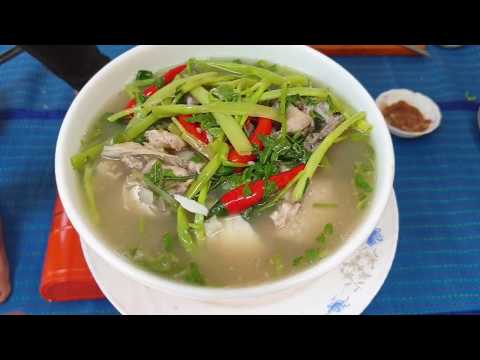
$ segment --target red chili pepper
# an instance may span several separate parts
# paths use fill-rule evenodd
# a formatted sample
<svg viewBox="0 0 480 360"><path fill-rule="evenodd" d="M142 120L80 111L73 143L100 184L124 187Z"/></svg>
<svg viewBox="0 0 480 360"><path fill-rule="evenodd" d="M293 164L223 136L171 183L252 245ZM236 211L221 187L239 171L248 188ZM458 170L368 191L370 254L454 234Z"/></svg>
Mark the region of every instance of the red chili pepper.
<svg viewBox="0 0 480 360"><path fill-rule="evenodd" d="M192 117L192 115L178 115L178 120L188 133L204 143L207 144L209 143L207 132L201 129L200 125L197 123L193 123L186 120Z"/></svg>
<svg viewBox="0 0 480 360"><path fill-rule="evenodd" d="M262 142L260 141L259 136L267 136L271 134L272 130L272 120L267 118L259 117L257 126L254 131L251 135L249 139L252 144L256 144L260 150L263 150L264 146ZM241 155L233 149L231 149L228 156L228 159L233 162L246 164L250 161L256 161L256 155Z"/></svg>
<svg viewBox="0 0 480 360"><path fill-rule="evenodd" d="M184 64L182 65L181 65L168 71L168 72L164 74L164 83L167 84L174 80L174 79L177 75L185 70L187 66L188 65Z"/></svg>
<svg viewBox="0 0 480 360"><path fill-rule="evenodd" d="M264 196L265 190L265 180L258 180L254 182L240 186L223 195L220 199L210 210L210 215L216 215L220 217L230 215L238 214L243 212L249 208L261 202ZM290 170L271 176L268 180L275 183L280 191L282 189L291 181L295 178L295 176L305 168L305 164L301 164ZM248 186L250 190L251 195L245 195L244 190L244 186Z"/></svg>
<svg viewBox="0 0 480 360"><path fill-rule="evenodd" d="M245 164L251 161L255 161L256 160L256 156L252 154L250 155L241 155L236 151L233 149L231 149L228 155L228 160L232 162L240 163L244 163Z"/></svg>
<svg viewBox="0 0 480 360"><path fill-rule="evenodd" d="M136 105L136 100L137 99L133 98L132 99L131 98L127 104L126 109L134 108Z"/></svg>
<svg viewBox="0 0 480 360"><path fill-rule="evenodd" d="M277 184L278 189L282 189L287 186L290 181L300 172L305 168L305 164L301 164L297 166L296 167L284 172L274 175L269 178L269 180Z"/></svg>
<svg viewBox="0 0 480 360"><path fill-rule="evenodd" d="M145 91L143 92L144 96L149 97L155 93L157 90L158 92L158 87L154 84L153 84L143 90Z"/></svg>
<svg viewBox="0 0 480 360"><path fill-rule="evenodd" d="M149 97L155 93L157 90L158 92L158 87L154 84L152 84L152 85L146 88L145 88L143 92L144 96ZM136 107L137 103L135 98L131 98L127 104L126 109L128 109ZM132 116L134 115L130 114L129 118L134 117Z"/></svg>
<svg viewBox="0 0 480 360"><path fill-rule="evenodd" d="M267 136L271 134L273 125L272 124L272 120L267 118L261 117L258 119L258 123L256 128L252 135L250 137L250 142L259 146L260 150L263 150L264 146L262 142L259 140L260 136Z"/></svg>

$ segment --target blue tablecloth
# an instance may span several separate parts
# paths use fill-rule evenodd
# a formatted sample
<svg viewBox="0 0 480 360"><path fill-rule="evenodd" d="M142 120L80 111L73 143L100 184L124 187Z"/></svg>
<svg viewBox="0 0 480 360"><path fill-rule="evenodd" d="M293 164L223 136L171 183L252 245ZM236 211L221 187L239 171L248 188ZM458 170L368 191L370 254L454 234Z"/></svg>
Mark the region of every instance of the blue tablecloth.
<svg viewBox="0 0 480 360"><path fill-rule="evenodd" d="M431 58L410 57L341 57L335 58L359 79L374 97L384 90L404 87L426 93L438 102L443 112L444 119L442 127L430 136L415 140L394 139L397 164L395 185L400 211L400 236L397 254L389 276L380 292L364 313L369 314L411 314L480 312L480 163L480 137L475 118L478 101L467 101L465 91L480 97L480 46L469 46L456 50L448 50L430 46ZM74 96L72 89L51 74L27 54L22 54L10 62L0 66L0 212L5 224L7 247L13 274L13 293L8 302L0 306L0 313L18 310L33 314L117 314L116 310L106 300L63 303L48 303L40 297L38 290L56 191L54 176L54 147L62 119ZM110 57L118 56L132 46L100 46L101 50ZM10 46L0 46L1 52Z"/></svg>

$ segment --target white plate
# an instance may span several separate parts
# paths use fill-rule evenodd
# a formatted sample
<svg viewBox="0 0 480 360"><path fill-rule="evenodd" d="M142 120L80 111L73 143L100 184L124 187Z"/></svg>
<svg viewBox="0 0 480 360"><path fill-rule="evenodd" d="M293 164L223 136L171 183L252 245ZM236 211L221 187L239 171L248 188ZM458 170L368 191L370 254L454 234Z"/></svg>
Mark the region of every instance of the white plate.
<svg viewBox="0 0 480 360"><path fill-rule="evenodd" d="M398 209L395 195L393 190L388 204L374 232L360 249L339 267L333 270L314 282L283 300L272 303L255 306L230 306L210 304L173 296L145 286L134 281L111 267L81 241L86 261L93 275L104 294L120 313L129 315L148 314L280 314L315 314L319 315L332 314L361 314L370 303L381 288L390 270L396 250L399 230L399 220Z"/></svg>

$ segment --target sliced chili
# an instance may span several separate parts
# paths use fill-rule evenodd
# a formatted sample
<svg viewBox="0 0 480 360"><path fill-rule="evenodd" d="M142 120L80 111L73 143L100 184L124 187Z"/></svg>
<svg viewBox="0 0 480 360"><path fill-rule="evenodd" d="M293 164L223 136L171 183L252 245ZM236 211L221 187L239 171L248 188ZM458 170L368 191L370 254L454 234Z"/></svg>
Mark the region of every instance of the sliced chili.
<svg viewBox="0 0 480 360"><path fill-rule="evenodd" d="M187 66L186 64L183 64L166 72L163 77L164 79L165 84L167 84L174 80L176 76L185 70Z"/></svg>
<svg viewBox="0 0 480 360"><path fill-rule="evenodd" d="M263 199L265 192L265 180L258 180L256 181L240 186L224 194L220 199L210 210L210 215L216 215L220 217L242 213L249 208L260 203ZM305 164L301 164L290 170L272 176L268 179L277 185L278 191L286 187L289 182L293 180L297 174L305 168ZM245 195L245 186L248 186L250 190L249 195Z"/></svg>
<svg viewBox="0 0 480 360"><path fill-rule="evenodd" d="M192 115L179 115L177 118L180 123L184 128L187 132L202 142L206 144L210 143L209 142L207 134L207 132L201 129L201 126L197 123L193 123L186 120L192 117Z"/></svg>

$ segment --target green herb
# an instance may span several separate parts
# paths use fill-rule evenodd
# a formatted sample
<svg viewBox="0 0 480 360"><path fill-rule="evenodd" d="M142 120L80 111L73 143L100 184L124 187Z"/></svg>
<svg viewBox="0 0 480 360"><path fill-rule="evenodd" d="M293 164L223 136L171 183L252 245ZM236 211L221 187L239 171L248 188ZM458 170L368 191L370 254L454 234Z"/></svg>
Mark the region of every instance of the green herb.
<svg viewBox="0 0 480 360"><path fill-rule="evenodd" d="M183 276L184 281L188 283L202 286L206 285L205 279L204 278L199 269L198 265L192 262L193 263L190 263L187 269L185 274Z"/></svg>
<svg viewBox="0 0 480 360"><path fill-rule="evenodd" d="M313 249L308 249L305 253L305 257L307 261L311 264L318 260L320 256L320 250L316 248L311 248Z"/></svg>
<svg viewBox="0 0 480 360"><path fill-rule="evenodd" d="M212 137L216 138L220 137L223 133L223 131L212 114L213 113L204 113L202 114L196 114L192 115L192 117L187 119L188 122L195 123L199 123L202 129L209 132Z"/></svg>
<svg viewBox="0 0 480 360"><path fill-rule="evenodd" d="M290 105L297 106L301 105L303 103L303 99L300 95L296 94L295 95L291 95L286 97L286 104L287 110Z"/></svg>
<svg viewBox="0 0 480 360"><path fill-rule="evenodd" d="M357 198L357 208L362 209L366 208L369 202L371 193L373 192L373 187L370 182L375 170L375 152L373 148L370 144L367 144L367 155L366 159L361 162L355 163L354 170L354 175L353 182L355 186L356 190Z"/></svg>
<svg viewBox="0 0 480 360"><path fill-rule="evenodd" d="M100 221L100 217L96 203L94 188L93 181L94 168L88 164L84 169L83 184L86 195L88 207L92 221L97 225Z"/></svg>
<svg viewBox="0 0 480 360"><path fill-rule="evenodd" d="M252 195L253 193L249 185L247 183L243 188L243 195L247 197Z"/></svg>
<svg viewBox="0 0 480 360"><path fill-rule="evenodd" d="M325 126L326 122L326 120L321 114L314 110L310 110L310 115L314 121L314 127L315 131L319 131Z"/></svg>
<svg viewBox="0 0 480 360"><path fill-rule="evenodd" d="M239 101L240 97L240 93L236 92L233 86L227 84L223 84L213 89L212 89L211 93L221 101L228 102L235 102Z"/></svg>
<svg viewBox="0 0 480 360"><path fill-rule="evenodd" d="M333 225L330 223L329 223L324 226L323 233L328 236L329 236L333 234Z"/></svg>
<svg viewBox="0 0 480 360"><path fill-rule="evenodd" d="M199 153L195 153L193 157L190 159L192 162L199 163L203 163L207 160L204 156Z"/></svg>
<svg viewBox="0 0 480 360"><path fill-rule="evenodd" d="M312 248L311 249L307 249L304 254L293 259L292 266L296 267L307 264L312 264L316 262L322 258L322 254L319 248Z"/></svg>
<svg viewBox="0 0 480 360"><path fill-rule="evenodd" d="M145 136L145 133L144 133L140 135L136 138L131 141L141 144L144 144L147 140Z"/></svg>
<svg viewBox="0 0 480 360"><path fill-rule="evenodd" d="M204 247L206 239L205 216L199 214L195 214L194 221L194 225L197 227L194 229L194 233L198 247ZM207 200L209 189L210 191L210 182L206 183L201 189L197 198L198 203L205 205Z"/></svg>
<svg viewBox="0 0 480 360"><path fill-rule="evenodd" d="M286 99L288 92L288 86L285 82L282 86L281 94L279 104L279 112L280 120L282 124L281 128L281 132L280 139L285 138L287 135L287 112L288 108L286 103Z"/></svg>
<svg viewBox="0 0 480 360"><path fill-rule="evenodd" d="M137 80L143 80L150 79L154 77L154 75L151 71L145 70L140 70L137 72L136 79Z"/></svg>
<svg viewBox="0 0 480 360"><path fill-rule="evenodd" d="M325 234L323 233L321 233L321 234L317 236L316 241L323 245L326 243L327 238Z"/></svg>
<svg viewBox="0 0 480 360"><path fill-rule="evenodd" d="M294 257L292 264L295 267L299 266L300 265L301 265L304 260L304 257L303 256L299 256L295 258Z"/></svg>
<svg viewBox="0 0 480 360"><path fill-rule="evenodd" d="M315 203L314 202L313 207L318 208L337 208L338 206L337 204L333 203Z"/></svg>
<svg viewBox="0 0 480 360"><path fill-rule="evenodd" d="M277 254L272 257L269 262L270 262L271 265L273 265L275 272L276 275L280 275L283 271L285 267L283 260L281 256L282 255Z"/></svg>
<svg viewBox="0 0 480 360"><path fill-rule="evenodd" d="M194 242L193 238L190 233L190 228L186 210L182 207L180 205L177 209L177 230L178 238L185 251L189 253L193 252L194 246Z"/></svg>
<svg viewBox="0 0 480 360"><path fill-rule="evenodd" d="M278 186L275 182L268 180L265 181L264 192L264 197L265 199L269 199L270 197L278 191Z"/></svg>
<svg viewBox="0 0 480 360"><path fill-rule="evenodd" d="M372 187L370 185L366 179L364 178L362 174L358 173L357 173L354 178L355 184L357 187L365 192L369 193L373 191Z"/></svg>
<svg viewBox="0 0 480 360"><path fill-rule="evenodd" d="M161 253L154 256L147 256L143 254L140 250L136 249L133 251L129 251L126 255L133 261L145 269L149 271L163 275L171 275L176 272L180 270L180 266L178 258L172 253Z"/></svg>
<svg viewBox="0 0 480 360"><path fill-rule="evenodd" d="M473 102L477 100L477 96L473 95L470 95L469 91L465 91L465 97L467 101Z"/></svg>
<svg viewBox="0 0 480 360"><path fill-rule="evenodd" d="M264 164L273 162L274 163L279 161L288 166L293 167L302 163L306 163L312 153L305 149L303 145L304 137L298 135L295 137L288 135L283 138L279 138L273 135L266 137L261 137L261 140L264 145L264 150L259 155L259 163Z"/></svg>
<svg viewBox="0 0 480 360"><path fill-rule="evenodd" d="M365 118L365 113L360 112L348 118L343 122L324 139L314 151L309 158L305 168L295 187L293 193L293 201L299 201L303 198L306 189L308 185L308 181L312 178L316 171L318 166L321 162L328 151L338 137L339 137L354 124L358 121Z"/></svg>
<svg viewBox="0 0 480 360"><path fill-rule="evenodd" d="M325 225L321 233L317 236L316 241L323 245L325 245L326 242L328 237L329 237L333 234L334 228L333 230L333 225L330 223L329 223Z"/></svg>
<svg viewBox="0 0 480 360"><path fill-rule="evenodd" d="M161 77L160 77L155 80L155 84L159 89L164 86L165 81L162 75Z"/></svg>
<svg viewBox="0 0 480 360"><path fill-rule="evenodd" d="M148 178L154 185L159 186L163 185L163 180L164 172L161 166L161 162L157 161L152 167L150 171L149 172L144 174L144 177Z"/></svg>
<svg viewBox="0 0 480 360"><path fill-rule="evenodd" d="M174 242L174 238L170 233L166 233L163 237L163 240L165 251L170 252L173 250Z"/></svg>
<svg viewBox="0 0 480 360"><path fill-rule="evenodd" d="M157 185L154 184L148 177L144 177L144 182L147 187L156 195L160 198L165 201L165 202L169 207L173 209L177 209L178 205L177 201L166 191Z"/></svg>
<svg viewBox="0 0 480 360"><path fill-rule="evenodd" d="M81 151L73 156L72 156L70 160L73 168L76 170L80 171L84 170L86 165L91 161L95 160L103 151L104 143L100 143L89 148Z"/></svg>

